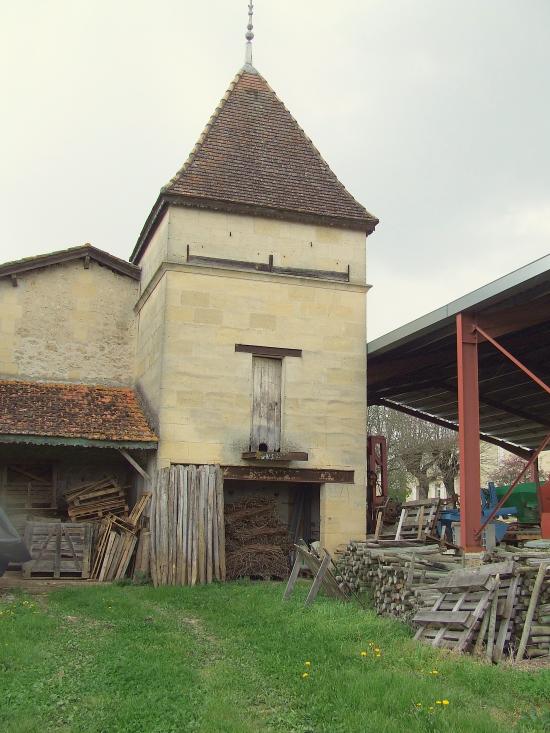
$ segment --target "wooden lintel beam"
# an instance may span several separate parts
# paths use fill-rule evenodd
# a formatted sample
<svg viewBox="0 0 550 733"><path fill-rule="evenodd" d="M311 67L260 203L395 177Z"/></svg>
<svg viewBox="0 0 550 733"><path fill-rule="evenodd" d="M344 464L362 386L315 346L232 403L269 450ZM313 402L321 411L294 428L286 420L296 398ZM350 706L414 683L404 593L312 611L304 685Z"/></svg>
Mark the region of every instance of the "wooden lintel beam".
<svg viewBox="0 0 550 733"><path fill-rule="evenodd" d="M127 451L121 448L120 447L119 452L136 471L146 480L150 482L151 481L151 477Z"/></svg>
<svg viewBox="0 0 550 733"><path fill-rule="evenodd" d="M279 347L274 347L243 344L235 344L235 352L248 353L258 356L277 358L290 357L302 357L302 350L298 349Z"/></svg>
<svg viewBox="0 0 550 733"><path fill-rule="evenodd" d="M311 469L265 466L222 466L224 480L228 479L248 481L253 481L303 483L354 483L354 470L326 469Z"/></svg>
<svg viewBox="0 0 550 733"><path fill-rule="evenodd" d="M308 461L308 453L300 451L280 452L244 451L241 456L245 460L254 460L262 462L280 462L303 461Z"/></svg>

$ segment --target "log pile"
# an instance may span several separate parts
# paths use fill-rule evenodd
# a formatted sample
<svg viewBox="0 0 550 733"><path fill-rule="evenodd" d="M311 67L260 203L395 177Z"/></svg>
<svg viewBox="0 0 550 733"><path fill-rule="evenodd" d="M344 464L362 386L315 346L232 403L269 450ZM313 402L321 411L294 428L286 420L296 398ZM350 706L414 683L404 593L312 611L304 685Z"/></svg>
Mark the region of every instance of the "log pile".
<svg viewBox="0 0 550 733"><path fill-rule="evenodd" d="M276 499L264 496L250 496L236 503L226 505L225 512L226 554L227 579L235 579L243 577L270 579L283 579L289 576L289 555L292 544L288 529L279 519Z"/></svg>
<svg viewBox="0 0 550 733"><path fill-rule="evenodd" d="M154 585L192 585L210 583L214 580L225 580L225 556L223 478L220 467L212 465L173 465L157 472L153 494L150 525L151 535L151 572Z"/></svg>
<svg viewBox="0 0 550 733"><path fill-rule="evenodd" d="M441 552L437 546L377 547L375 542L350 542L338 563L338 580L358 592L370 591L376 611L412 623L417 629L415 638L433 646L485 655L488 660L498 662L507 657L517 660L550 655L550 553L498 550L479 567L465 568L461 557Z"/></svg>
<svg viewBox="0 0 550 733"><path fill-rule="evenodd" d="M66 492L65 497L67 504L67 512L70 519L76 522L100 520L109 514L120 516L125 514L128 510L126 491L113 477L98 481L89 482Z"/></svg>
<svg viewBox="0 0 550 733"><path fill-rule="evenodd" d="M350 542L338 563L339 581L344 582L356 593L370 592L377 613L409 621L417 610L429 604L437 595L434 584L453 569L461 566L461 559L452 555L442 554L436 545L425 545L398 547L376 547L376 543Z"/></svg>
<svg viewBox="0 0 550 733"><path fill-rule="evenodd" d="M500 559L507 558L511 559L519 566L521 574L521 581L516 602L514 608L514 617L517 631L513 641L517 649L516 658L520 660L524 657L532 658L550 655L550 551L521 548L513 548L509 549L501 546L494 551L493 555L494 559Z"/></svg>

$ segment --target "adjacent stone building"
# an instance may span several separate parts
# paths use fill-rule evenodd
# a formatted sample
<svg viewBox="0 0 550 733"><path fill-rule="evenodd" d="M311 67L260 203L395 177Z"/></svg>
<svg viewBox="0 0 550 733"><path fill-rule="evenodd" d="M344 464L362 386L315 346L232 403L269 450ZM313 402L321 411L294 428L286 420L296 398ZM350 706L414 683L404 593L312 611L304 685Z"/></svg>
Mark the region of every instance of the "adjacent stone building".
<svg viewBox="0 0 550 733"><path fill-rule="evenodd" d="M14 501L16 478L35 473L32 466L52 466L59 495L73 478L115 470L128 473L126 481L136 483L124 454L150 470L173 463L222 465L227 498L267 491L279 498L282 517L289 521L299 494L307 506L305 534L330 548L365 534L366 367L366 238L378 221L347 192L265 80L250 63L235 78L184 166L160 192L128 263L88 245L0 266L0 502ZM18 499L18 510L31 511Z"/></svg>

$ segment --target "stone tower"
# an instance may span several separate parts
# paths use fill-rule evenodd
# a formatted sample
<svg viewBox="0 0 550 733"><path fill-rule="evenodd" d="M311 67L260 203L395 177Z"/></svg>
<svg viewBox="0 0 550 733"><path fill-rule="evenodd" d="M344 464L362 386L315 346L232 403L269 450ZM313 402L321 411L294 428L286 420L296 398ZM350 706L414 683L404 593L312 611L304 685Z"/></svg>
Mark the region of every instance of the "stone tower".
<svg viewBox="0 0 550 733"><path fill-rule="evenodd" d="M378 222L341 184L306 135L258 71L248 62L238 73L184 166L162 190L145 224L130 260L142 269L140 297L137 304L138 332L136 380L156 417L159 434L158 465L221 463L230 492L271 491L288 507L297 491L308 486L313 540L317 535L328 549L365 533L366 365L366 239Z"/></svg>

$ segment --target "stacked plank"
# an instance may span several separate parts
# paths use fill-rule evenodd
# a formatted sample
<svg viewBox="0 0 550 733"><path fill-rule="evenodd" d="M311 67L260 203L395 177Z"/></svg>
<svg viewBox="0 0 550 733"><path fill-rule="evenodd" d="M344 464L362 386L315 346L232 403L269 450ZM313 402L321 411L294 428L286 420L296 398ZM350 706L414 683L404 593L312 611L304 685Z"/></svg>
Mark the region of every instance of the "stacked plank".
<svg viewBox="0 0 550 733"><path fill-rule="evenodd" d="M157 472L154 485L150 524L151 536L151 572L154 585L192 585L210 583L214 580L225 581L225 549L223 479L220 467L212 465L190 466L174 465Z"/></svg>
<svg viewBox="0 0 550 733"><path fill-rule="evenodd" d="M283 579L289 576L289 556L292 544L288 528L281 521L278 514L277 503L274 498L265 496L250 496L236 503L227 504L225 512L226 555L227 579L234 579L245 577L267 579Z"/></svg>
<svg viewBox="0 0 550 733"><path fill-rule="evenodd" d="M140 524L142 515L151 499L151 494L143 494L126 520L115 515L109 515L101 521L95 550L95 554L91 577L101 582L119 580L125 577L137 546L141 529Z"/></svg>
<svg viewBox="0 0 550 733"><path fill-rule="evenodd" d="M119 485L117 481L111 477L99 481L89 482L66 492L65 497L68 506L67 510L70 521L91 521L101 519L108 515L123 515L128 512L128 507L125 489Z"/></svg>

